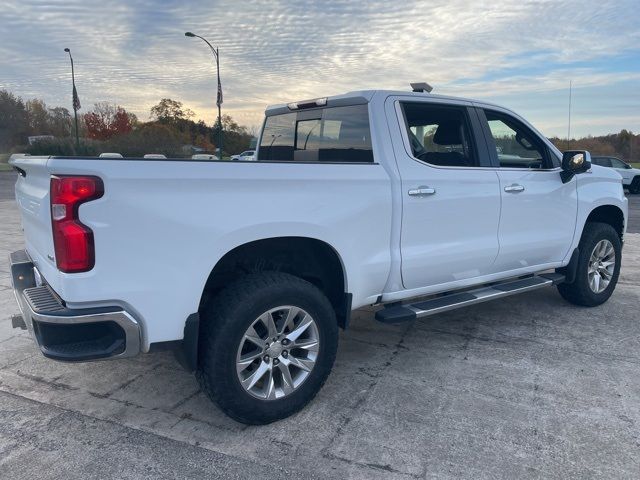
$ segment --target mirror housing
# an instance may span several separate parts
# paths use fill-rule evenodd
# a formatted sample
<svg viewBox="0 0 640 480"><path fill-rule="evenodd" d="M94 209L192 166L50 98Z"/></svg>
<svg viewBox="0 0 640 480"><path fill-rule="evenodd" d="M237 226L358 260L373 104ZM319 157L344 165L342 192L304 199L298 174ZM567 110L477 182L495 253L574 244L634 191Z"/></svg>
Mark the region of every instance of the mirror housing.
<svg viewBox="0 0 640 480"><path fill-rule="evenodd" d="M586 172L591 168L591 157L589 151L573 150L563 152L561 178L564 184L572 179L574 175Z"/></svg>

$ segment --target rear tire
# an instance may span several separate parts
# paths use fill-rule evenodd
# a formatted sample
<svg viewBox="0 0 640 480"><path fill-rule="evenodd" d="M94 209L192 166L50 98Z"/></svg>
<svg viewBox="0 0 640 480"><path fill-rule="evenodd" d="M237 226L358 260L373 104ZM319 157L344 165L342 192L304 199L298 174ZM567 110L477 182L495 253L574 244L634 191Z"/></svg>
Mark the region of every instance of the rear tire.
<svg viewBox="0 0 640 480"><path fill-rule="evenodd" d="M338 328L334 310L325 295L311 283L292 275L276 272L264 272L246 276L227 287L208 303L203 312L199 340L199 361L197 376L202 389L227 415L244 424L266 424L289 416L303 408L319 391L329 374L334 362L338 343ZM304 331L298 338L294 335L301 327ZM268 330L270 324L275 330Z"/></svg>
<svg viewBox="0 0 640 480"><path fill-rule="evenodd" d="M640 193L640 176L636 176L632 181L629 187L628 186L629 193L633 194L637 194Z"/></svg>
<svg viewBox="0 0 640 480"><path fill-rule="evenodd" d="M621 242L617 232L611 225L597 222L586 223L579 246L579 257L575 281L569 284L565 283L557 285L558 291L565 300L577 305L591 307L597 306L607 301L612 294L618 281L621 263ZM613 251L606 255L610 245ZM610 265L611 260L616 263Z"/></svg>

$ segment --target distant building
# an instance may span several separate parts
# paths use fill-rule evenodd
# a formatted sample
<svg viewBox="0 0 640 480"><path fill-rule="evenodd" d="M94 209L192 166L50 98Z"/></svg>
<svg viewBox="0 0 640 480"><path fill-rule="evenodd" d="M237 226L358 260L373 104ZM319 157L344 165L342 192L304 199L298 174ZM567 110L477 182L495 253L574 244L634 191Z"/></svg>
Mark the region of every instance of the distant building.
<svg viewBox="0 0 640 480"><path fill-rule="evenodd" d="M47 141L54 140L55 137L52 135L38 135L36 136L28 136L28 139L29 145L33 145L35 143L42 141Z"/></svg>
<svg viewBox="0 0 640 480"><path fill-rule="evenodd" d="M194 154L204 153L205 149L194 145L188 144L181 146L183 153L191 155Z"/></svg>

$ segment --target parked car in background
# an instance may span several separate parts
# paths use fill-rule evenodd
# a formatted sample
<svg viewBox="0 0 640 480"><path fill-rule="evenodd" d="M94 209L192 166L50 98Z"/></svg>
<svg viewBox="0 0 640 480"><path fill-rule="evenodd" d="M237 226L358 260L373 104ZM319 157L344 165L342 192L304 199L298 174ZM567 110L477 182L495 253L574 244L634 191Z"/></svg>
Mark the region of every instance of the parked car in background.
<svg viewBox="0 0 640 480"><path fill-rule="evenodd" d="M191 159L196 160L219 160L218 156L217 156L213 154L196 154L192 155Z"/></svg>
<svg viewBox="0 0 640 480"><path fill-rule="evenodd" d="M99 154L99 158L123 158L123 156L119 153L110 152L107 152Z"/></svg>
<svg viewBox="0 0 640 480"><path fill-rule="evenodd" d="M27 153L14 153L10 155L9 160L28 157L31 155Z"/></svg>
<svg viewBox="0 0 640 480"><path fill-rule="evenodd" d="M167 157L163 154L145 154L143 157L143 158L148 159L166 159Z"/></svg>
<svg viewBox="0 0 640 480"><path fill-rule="evenodd" d="M255 157L249 150L242 157L256 160L249 169L237 162L205 162L186 159L116 161L43 156L12 159L19 172L15 190L25 236L25 249L10 254L12 281L22 313L11 320L15 326L29 330L45 357L72 362L123 358L172 346L188 370L195 371L203 391L229 415L244 423L264 424L291 415L309 402L324 384L335 361L340 328L348 329L352 309L377 304L376 319L389 325L553 285L566 301L590 308L608 301L619 278L628 207L618 172L591 164L588 151L561 151L516 113L491 103L416 92L394 91L357 91L338 96L269 106ZM546 301L547 295L528 298Z"/></svg>
<svg viewBox="0 0 640 480"><path fill-rule="evenodd" d="M615 169L622 177L623 186L628 189L629 193L634 194L640 193L640 169L635 168L618 158L605 156L592 156L592 163L602 166Z"/></svg>
<svg viewBox="0 0 640 480"><path fill-rule="evenodd" d="M255 151L253 150L247 150L238 155L233 155L231 156L231 160L236 161L255 161Z"/></svg>

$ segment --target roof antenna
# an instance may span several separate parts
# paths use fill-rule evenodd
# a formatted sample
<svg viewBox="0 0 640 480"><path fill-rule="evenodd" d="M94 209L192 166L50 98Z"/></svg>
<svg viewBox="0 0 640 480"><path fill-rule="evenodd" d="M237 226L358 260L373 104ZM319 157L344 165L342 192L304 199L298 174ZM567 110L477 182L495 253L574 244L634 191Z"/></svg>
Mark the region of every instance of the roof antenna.
<svg viewBox="0 0 640 480"><path fill-rule="evenodd" d="M572 91L572 80L570 80L569 93L569 105L568 124L567 145L567 150L570 150L570 142L571 122L571 111Z"/></svg>
<svg viewBox="0 0 640 480"><path fill-rule="evenodd" d="M425 82L419 82L415 83L410 83L413 92L416 92L429 93L433 90L432 86Z"/></svg>

